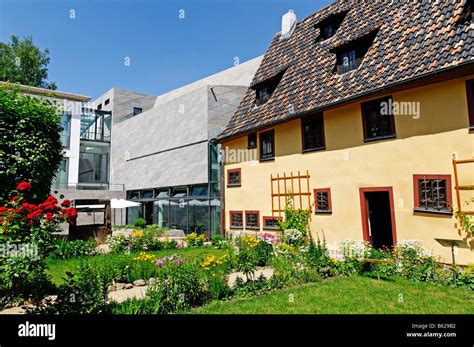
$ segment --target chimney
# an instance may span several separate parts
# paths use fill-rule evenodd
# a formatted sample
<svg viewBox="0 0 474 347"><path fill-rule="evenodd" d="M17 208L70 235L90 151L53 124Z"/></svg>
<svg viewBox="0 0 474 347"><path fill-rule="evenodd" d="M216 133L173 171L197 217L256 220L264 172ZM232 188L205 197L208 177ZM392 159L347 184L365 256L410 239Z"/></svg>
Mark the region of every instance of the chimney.
<svg viewBox="0 0 474 347"><path fill-rule="evenodd" d="M280 40L283 40L288 38L291 36L295 29L297 21L296 16L293 10L289 10L287 13L282 16L282 28L281 33Z"/></svg>

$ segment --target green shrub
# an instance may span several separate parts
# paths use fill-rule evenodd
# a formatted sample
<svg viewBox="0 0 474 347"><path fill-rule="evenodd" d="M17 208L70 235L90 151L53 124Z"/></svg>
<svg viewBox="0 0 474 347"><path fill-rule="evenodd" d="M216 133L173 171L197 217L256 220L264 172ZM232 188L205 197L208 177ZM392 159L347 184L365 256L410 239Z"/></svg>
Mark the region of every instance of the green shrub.
<svg viewBox="0 0 474 347"><path fill-rule="evenodd" d="M145 298L141 299L129 299L121 303L112 302L110 305L110 313L115 314L127 314L131 315L146 314L159 314L162 301L161 297L162 293L161 291L157 291L151 292L151 290Z"/></svg>
<svg viewBox="0 0 474 347"><path fill-rule="evenodd" d="M171 262L162 266L158 275L157 284L149 288L146 295L153 301L160 303L159 308L159 312L164 314L173 313L177 311L187 310L191 308L201 306L209 300L209 294L205 287L205 281L201 270L199 264L184 262L182 265Z"/></svg>
<svg viewBox="0 0 474 347"><path fill-rule="evenodd" d="M260 260L258 256L257 249L262 241L258 240L254 236L250 235L246 235L244 236L240 236L235 239L235 247L230 250L230 254L229 258L234 260L235 269L242 272L246 275L247 281L253 280L256 269L259 264Z"/></svg>
<svg viewBox="0 0 474 347"><path fill-rule="evenodd" d="M49 195L51 186L57 170L63 159L63 147L60 136L62 130L60 104L50 99L33 97L20 92L19 88L6 85L0 85L0 119L1 129L0 172L0 199L6 199L11 191L15 189L18 182L27 181L32 184L32 194L28 203L42 201Z"/></svg>
<svg viewBox="0 0 474 347"><path fill-rule="evenodd" d="M76 273L67 272L66 275L67 276L65 284L59 286L56 301L47 303L40 305L33 309L33 313L60 314L96 314L108 312L107 299L108 287L112 282L112 275L103 268L98 268L87 264L81 265Z"/></svg>
<svg viewBox="0 0 474 347"><path fill-rule="evenodd" d="M273 248L272 244L264 241L260 240L256 247L255 248L256 256L256 260L257 266L265 266L269 264L270 263L273 252Z"/></svg>
<svg viewBox="0 0 474 347"><path fill-rule="evenodd" d="M308 247L308 251L304 255L306 259L307 264L314 269L323 277L329 277L334 276L334 269L333 264L330 259L324 234L322 242L318 234L316 242L310 234L310 241Z"/></svg>
<svg viewBox="0 0 474 347"><path fill-rule="evenodd" d="M177 241L173 240L168 240L170 241L166 241L162 242L163 248L164 249L176 249L178 244Z"/></svg>
<svg viewBox="0 0 474 347"><path fill-rule="evenodd" d="M187 234L184 239L188 247L199 247L203 245L206 240L206 238L204 234L202 234L198 235L197 233L193 232L188 234Z"/></svg>
<svg viewBox="0 0 474 347"><path fill-rule="evenodd" d="M147 223L145 219L143 218L137 218L134 223L134 227L143 229L144 228L146 227Z"/></svg>
<svg viewBox="0 0 474 347"><path fill-rule="evenodd" d="M453 283L454 286L471 290L474 290L474 264L469 264L467 267L463 268L458 267L454 270L457 272L457 279L455 284Z"/></svg>
<svg viewBox="0 0 474 347"><path fill-rule="evenodd" d="M138 252L146 250L151 251L157 251L163 249L175 249L177 245L176 241L162 241L158 238L163 235L164 229L158 228L155 226L149 226L144 229L139 230L135 230L130 234L122 233L118 233L114 235L110 235L106 238L112 252L113 253L123 253Z"/></svg>
<svg viewBox="0 0 474 347"><path fill-rule="evenodd" d="M271 264L274 270L274 279L279 286L284 287L301 284L320 281L321 277L318 272L318 270L307 265L303 256L290 257L281 255L273 257Z"/></svg>
<svg viewBox="0 0 474 347"><path fill-rule="evenodd" d="M233 295L237 297L249 297L257 295L263 295L268 293L275 289L279 289L283 287L280 282L276 281L274 277L267 279L262 275L256 279L251 281L244 282L241 277L237 277L233 290Z"/></svg>
<svg viewBox="0 0 474 347"><path fill-rule="evenodd" d="M51 256L54 259L61 259L63 260L78 257L93 255L95 252L96 245L95 241L91 240L87 241L81 240L75 240L69 241L62 239L58 239L55 245L55 248Z"/></svg>
<svg viewBox="0 0 474 347"><path fill-rule="evenodd" d="M285 208L284 212L285 216L284 220L278 222L278 226L279 230L283 232L289 229L295 229L300 231L303 238L307 236L309 232L309 223L310 211L308 210L297 209L293 210L291 206L291 200L289 200Z"/></svg>
<svg viewBox="0 0 474 347"><path fill-rule="evenodd" d="M435 277L438 265L434 257L429 254L422 246L421 241L409 241L405 240L399 242L394 254L397 267L397 273L400 277L411 280L424 282L433 280Z"/></svg>
<svg viewBox="0 0 474 347"><path fill-rule="evenodd" d="M210 298L214 300L221 300L227 298L231 295L231 291L228 285L226 272L221 270L215 270L207 273L207 288L209 292Z"/></svg>
<svg viewBox="0 0 474 347"><path fill-rule="evenodd" d="M217 234L213 234L211 240L213 248L214 247L218 249L223 249L227 248L228 244L227 241L223 235L219 234L215 233Z"/></svg>

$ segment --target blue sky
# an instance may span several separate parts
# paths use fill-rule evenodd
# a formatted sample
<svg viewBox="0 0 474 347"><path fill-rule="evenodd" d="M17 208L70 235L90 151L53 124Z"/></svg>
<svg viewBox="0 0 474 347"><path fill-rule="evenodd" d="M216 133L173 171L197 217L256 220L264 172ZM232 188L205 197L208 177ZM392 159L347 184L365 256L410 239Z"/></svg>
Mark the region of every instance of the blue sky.
<svg viewBox="0 0 474 347"><path fill-rule="evenodd" d="M156 0L77 0L73 1L47 0L0 0L0 41L7 42L10 35L32 36L34 41L41 49L48 48L50 52L49 80L56 81L59 90L96 97L114 86L157 95L233 66L235 56L242 62L264 53L274 34L280 30L282 15L290 9L294 10L299 20L330 4L331 0ZM126 56L130 58L130 66L124 64ZM184 19L180 19L180 10L184 10Z"/></svg>

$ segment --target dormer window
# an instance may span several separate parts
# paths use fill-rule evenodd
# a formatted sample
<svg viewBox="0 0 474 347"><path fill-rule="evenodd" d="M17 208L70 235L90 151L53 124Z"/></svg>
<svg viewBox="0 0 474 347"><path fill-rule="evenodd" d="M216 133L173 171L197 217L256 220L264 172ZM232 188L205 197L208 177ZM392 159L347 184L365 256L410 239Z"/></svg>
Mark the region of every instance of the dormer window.
<svg viewBox="0 0 474 347"><path fill-rule="evenodd" d="M364 58L375 38L378 31L374 31L358 39L344 45L334 48L331 52L336 54L337 60L335 70L339 74L343 74L350 71L355 70L361 65Z"/></svg>
<svg viewBox="0 0 474 347"><path fill-rule="evenodd" d="M355 49L351 49L346 51L341 52L338 58L340 67L340 72L338 71L340 74L345 73L349 71L357 69L361 62L357 60L356 55L356 51Z"/></svg>
<svg viewBox="0 0 474 347"><path fill-rule="evenodd" d="M271 97L273 93L276 89L282 78L286 70L286 69L273 77L256 85L252 87L256 92L256 105L258 106L263 104L267 102Z"/></svg>
<svg viewBox="0 0 474 347"><path fill-rule="evenodd" d="M257 100L261 103L265 103L270 97L270 92L269 87L270 86L266 85L264 86L263 86L259 89L257 89Z"/></svg>
<svg viewBox="0 0 474 347"><path fill-rule="evenodd" d="M474 0L467 0L464 8L463 19L466 21L474 22Z"/></svg>
<svg viewBox="0 0 474 347"><path fill-rule="evenodd" d="M320 33L318 37L318 41L323 41L328 39L334 36L339 28L348 12L349 11L345 11L330 16L314 26L319 29Z"/></svg>

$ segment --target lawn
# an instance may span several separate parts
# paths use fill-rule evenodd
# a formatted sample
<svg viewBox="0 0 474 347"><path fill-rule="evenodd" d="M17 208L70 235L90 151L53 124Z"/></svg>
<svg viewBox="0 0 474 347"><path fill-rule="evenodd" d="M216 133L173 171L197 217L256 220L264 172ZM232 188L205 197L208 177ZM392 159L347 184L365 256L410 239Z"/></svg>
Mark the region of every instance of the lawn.
<svg viewBox="0 0 474 347"><path fill-rule="evenodd" d="M307 285L276 291L270 294L249 298L236 299L226 302L214 302L202 308L189 312L195 314L474 314L474 293L466 290L447 288L425 283L417 283L409 281L381 281L365 277L354 276L354 277L339 278L326 280L320 283Z"/></svg>
<svg viewBox="0 0 474 347"><path fill-rule="evenodd" d="M62 283L67 271L74 272L80 264L86 262L93 265L98 265L108 263L121 262L127 259L131 261L133 257L137 256L140 253L133 253L129 255L121 254L105 254L93 256L89 256L80 258L74 258L66 260L55 260L49 259L47 262L48 267L47 272L51 277L53 283L57 285ZM197 248L172 249L146 252L148 254L152 254L161 257L173 254L179 254L182 258L187 259L195 258L201 259L209 255L221 255L225 253L225 251L207 247L201 247Z"/></svg>

